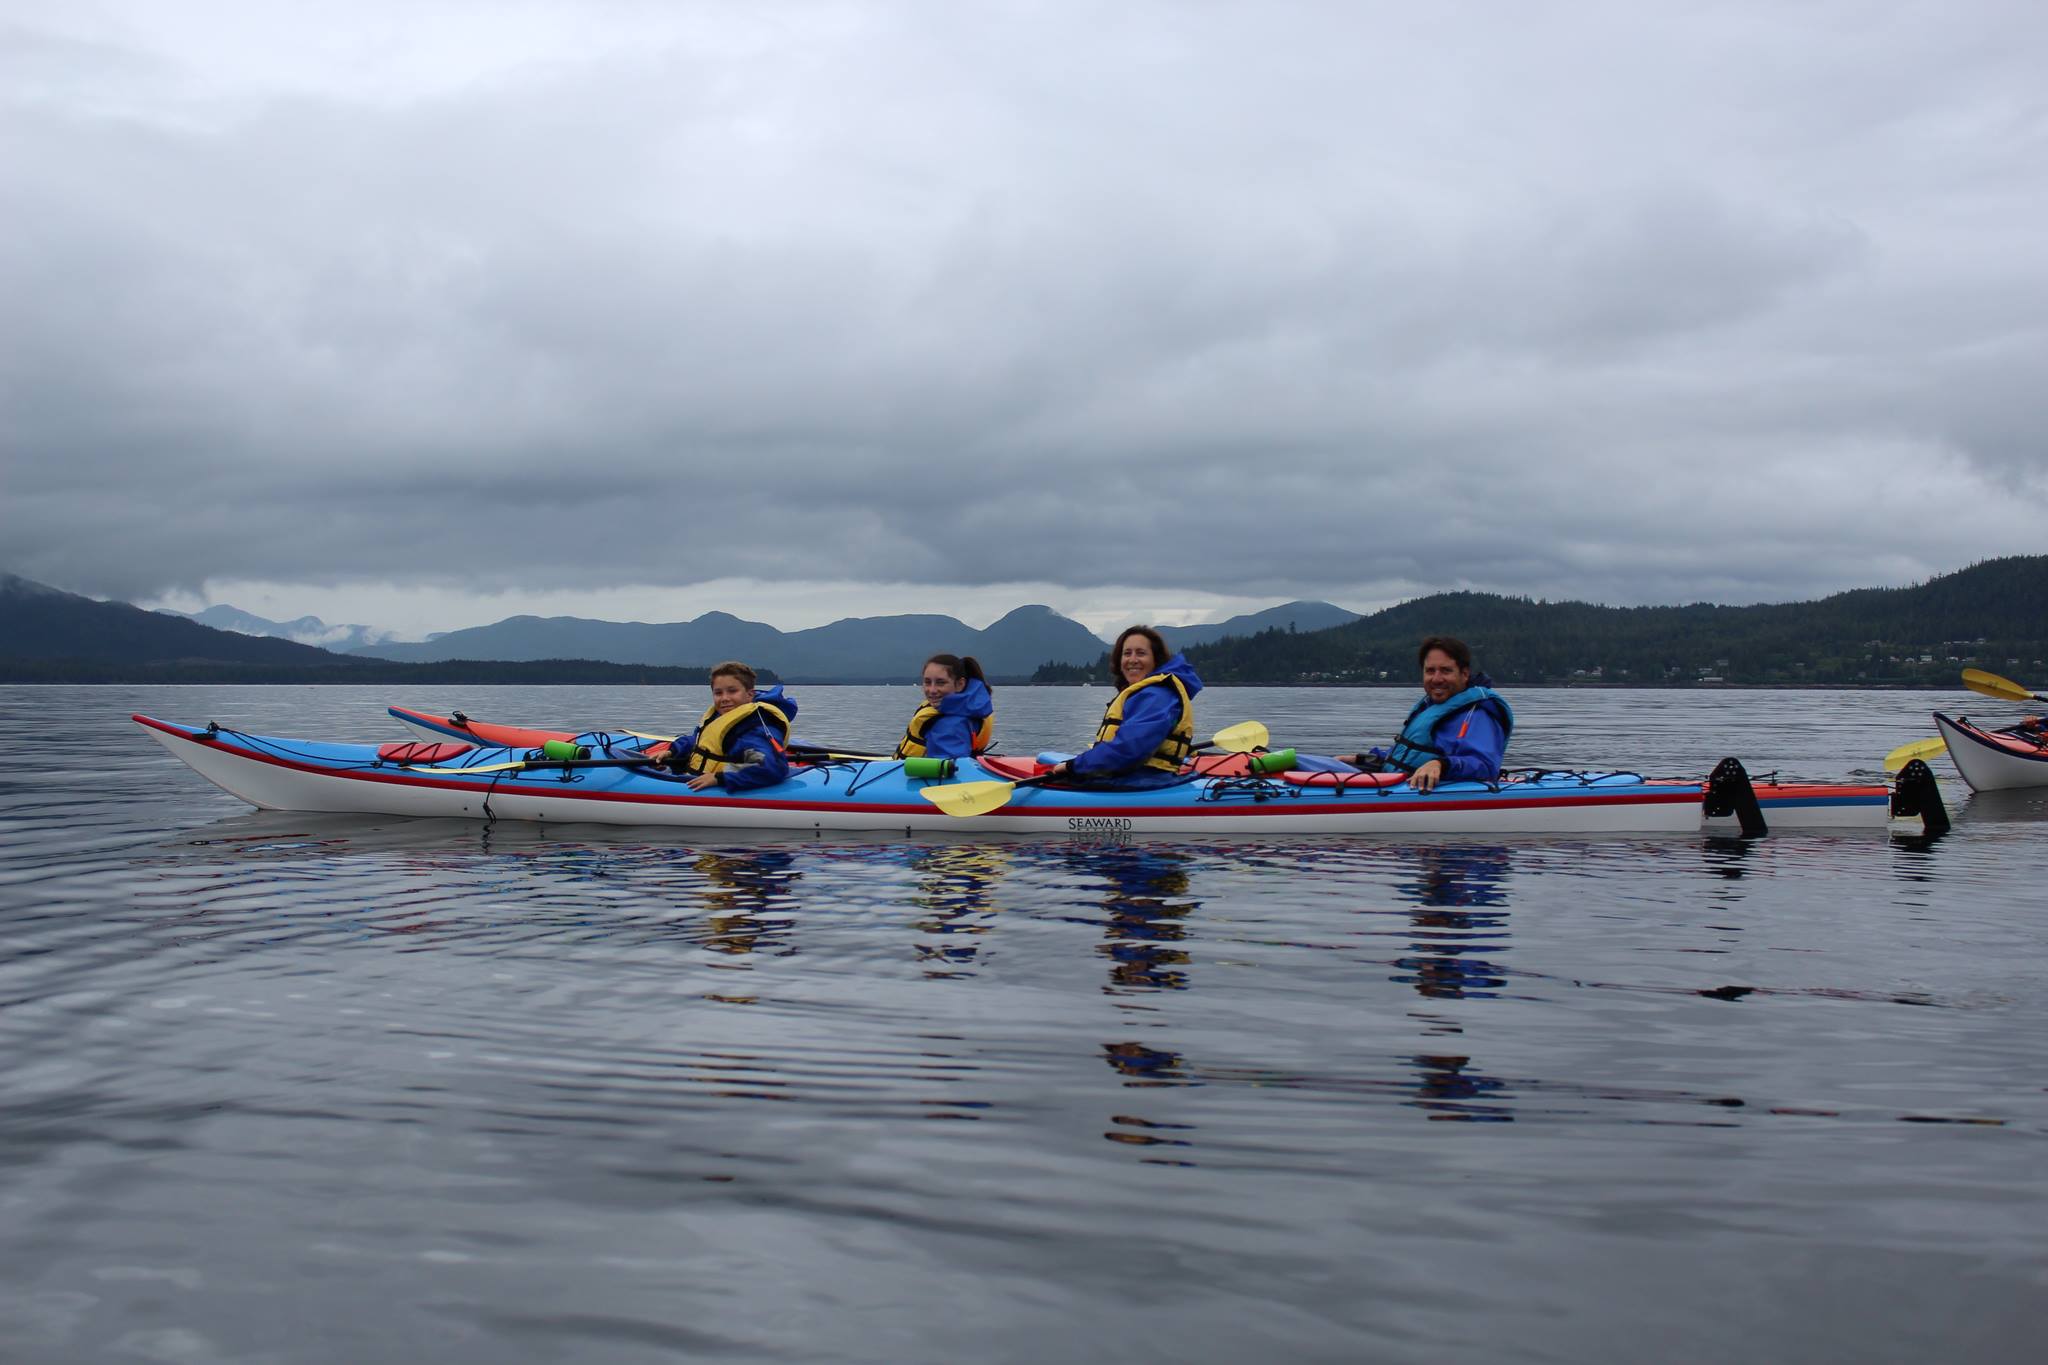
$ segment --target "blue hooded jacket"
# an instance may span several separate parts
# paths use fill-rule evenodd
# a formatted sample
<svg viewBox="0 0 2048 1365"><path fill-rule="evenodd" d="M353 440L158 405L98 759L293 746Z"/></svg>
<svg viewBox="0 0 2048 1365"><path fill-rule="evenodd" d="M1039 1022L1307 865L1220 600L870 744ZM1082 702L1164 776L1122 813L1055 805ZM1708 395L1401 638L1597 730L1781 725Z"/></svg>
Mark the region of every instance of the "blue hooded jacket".
<svg viewBox="0 0 2048 1365"><path fill-rule="evenodd" d="M1157 685L1141 689L1126 702L1123 720L1112 740L1092 745L1071 760L1075 775L1096 778L1156 779L1161 782L1177 781L1177 776L1142 766L1170 735L1179 719L1180 700L1170 686ZM1191 699L1202 690L1203 684L1181 653L1176 653L1164 664L1153 671L1178 678Z"/></svg>
<svg viewBox="0 0 2048 1365"><path fill-rule="evenodd" d="M725 751L740 760L716 773L719 785L730 791L741 791L773 785L787 779L789 766L782 744L758 714L726 737ZM779 684L755 689L754 701L772 704L789 719L793 731L798 705ZM694 747L698 732L694 729L673 743L679 753Z"/></svg>
<svg viewBox="0 0 2048 1365"><path fill-rule="evenodd" d="M924 735L925 755L938 758L963 758L971 756L974 740L982 720L993 714L992 694L980 679L969 678L961 691L943 695L936 704L939 714L927 727Z"/></svg>
<svg viewBox="0 0 2048 1365"><path fill-rule="evenodd" d="M1367 751L1390 765L1414 770L1394 755L1413 758L1419 755L1403 741L1422 742L1424 737L1409 735L1427 717L1429 721L1428 747L1441 753L1444 767L1442 781L1497 781L1514 719L1505 700L1491 690L1491 680L1483 673L1472 677L1467 688L1434 708L1425 696L1412 708L1400 739L1392 746ZM1421 754L1414 767L1428 761L1429 755Z"/></svg>

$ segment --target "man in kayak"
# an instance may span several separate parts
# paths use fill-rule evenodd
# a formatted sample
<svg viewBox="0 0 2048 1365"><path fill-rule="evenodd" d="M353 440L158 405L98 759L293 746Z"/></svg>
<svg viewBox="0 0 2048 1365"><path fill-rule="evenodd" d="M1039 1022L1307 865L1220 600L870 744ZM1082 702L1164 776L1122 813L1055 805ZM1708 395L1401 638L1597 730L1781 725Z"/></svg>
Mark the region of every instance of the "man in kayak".
<svg viewBox="0 0 2048 1365"><path fill-rule="evenodd" d="M1462 640L1438 635L1423 641L1418 652L1425 696L1412 707L1397 739L1390 745L1343 758L1362 772L1405 771L1414 790L1428 792L1444 781L1495 781L1500 775L1502 758L1514 724L1512 711L1483 674L1473 679L1471 650Z"/></svg>
<svg viewBox="0 0 2048 1365"><path fill-rule="evenodd" d="M672 741L668 762L671 769L692 775L688 787L701 791L718 784L731 792L763 787L786 780L789 769L785 748L798 704L777 685L757 690L755 670L743 663L729 660L714 667L710 676L712 701L695 730Z"/></svg>

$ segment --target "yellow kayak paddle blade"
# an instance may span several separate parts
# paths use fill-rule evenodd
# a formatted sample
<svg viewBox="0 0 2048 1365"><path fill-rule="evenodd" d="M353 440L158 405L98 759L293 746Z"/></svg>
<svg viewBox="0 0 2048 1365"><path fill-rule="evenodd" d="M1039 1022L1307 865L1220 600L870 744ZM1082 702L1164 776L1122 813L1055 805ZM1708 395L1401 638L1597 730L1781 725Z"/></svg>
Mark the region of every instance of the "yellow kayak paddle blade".
<svg viewBox="0 0 2048 1365"><path fill-rule="evenodd" d="M990 813L1005 806L1019 783L991 780L928 786L920 789L920 794L947 815L965 818Z"/></svg>
<svg viewBox="0 0 2048 1365"><path fill-rule="evenodd" d="M1941 755L1946 749L1945 741L1936 737L1913 742L1897 747L1885 756L1883 765L1886 772L1897 772L1910 762L1917 759L1925 760Z"/></svg>
<svg viewBox="0 0 2048 1365"><path fill-rule="evenodd" d="M1247 721L1226 728L1218 732L1203 748L1216 748L1231 752L1247 752L1268 747L1270 736L1268 728L1258 721Z"/></svg>
<svg viewBox="0 0 2048 1365"><path fill-rule="evenodd" d="M2010 701L2021 702L2043 700L2039 695L2004 677L1974 668L1967 668L1962 671L1961 680L1967 688L1981 694Z"/></svg>

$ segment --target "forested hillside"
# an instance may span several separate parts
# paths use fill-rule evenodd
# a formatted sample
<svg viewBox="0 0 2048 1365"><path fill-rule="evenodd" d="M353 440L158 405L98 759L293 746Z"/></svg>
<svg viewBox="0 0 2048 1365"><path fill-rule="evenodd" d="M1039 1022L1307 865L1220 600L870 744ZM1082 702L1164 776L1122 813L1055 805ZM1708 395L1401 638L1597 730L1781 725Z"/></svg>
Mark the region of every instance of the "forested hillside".
<svg viewBox="0 0 2048 1365"><path fill-rule="evenodd" d="M1908 588L1854 590L1812 602L1735 607L1708 605L1621 608L1464 592L1419 598L1331 629L1311 632L1274 631L1189 649L1187 656L1207 683L1413 683L1417 642L1429 634L1457 635L1473 646L1478 666L1502 684L1581 683L1634 686L1739 684L1911 685L1948 683L1963 664L2039 676L2048 653L2048 555L1991 560ZM1106 664L1089 669L1043 667L1035 681L1107 681Z"/></svg>

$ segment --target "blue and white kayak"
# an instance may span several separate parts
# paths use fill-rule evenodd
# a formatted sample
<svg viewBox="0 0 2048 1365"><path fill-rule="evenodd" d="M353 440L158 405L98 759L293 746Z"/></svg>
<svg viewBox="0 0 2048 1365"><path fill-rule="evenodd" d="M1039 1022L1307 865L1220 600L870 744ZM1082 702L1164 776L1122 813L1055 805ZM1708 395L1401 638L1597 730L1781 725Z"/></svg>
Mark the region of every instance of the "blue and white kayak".
<svg viewBox="0 0 2048 1365"><path fill-rule="evenodd" d="M1736 815L1709 815L1723 806L1705 781L1648 779L1633 773L1550 772L1515 775L1497 784L1449 783L1423 794L1395 779L1309 774L1191 774L1177 785L1143 790L1020 785L1001 808L963 819L943 812L922 792L943 782L1014 781L1031 775L1033 764L1015 759L962 760L947 780L912 777L897 760L844 761L794 767L784 783L747 792L691 791L681 778L633 756L640 752L615 732L590 735L591 758L581 762L545 762L537 750L460 743L352 744L260 736L211 725L198 728L135 715L151 737L215 785L257 807L277 810L627 825L894 832L975 830L1030 833L1222 835L1657 832L1735 831ZM1886 787L1764 783L1753 786L1757 808L1772 828L1886 828L1892 817L1893 795Z"/></svg>

